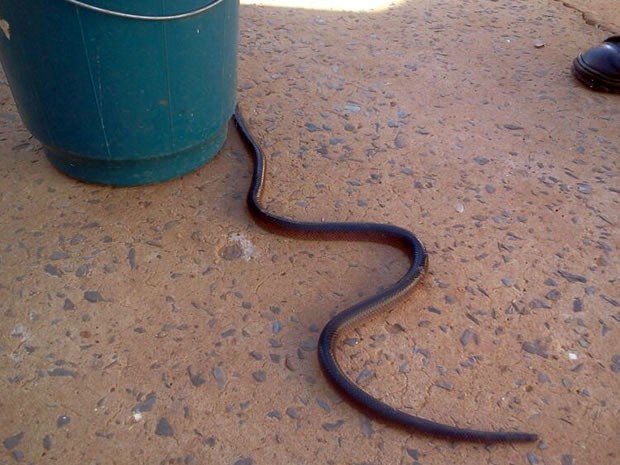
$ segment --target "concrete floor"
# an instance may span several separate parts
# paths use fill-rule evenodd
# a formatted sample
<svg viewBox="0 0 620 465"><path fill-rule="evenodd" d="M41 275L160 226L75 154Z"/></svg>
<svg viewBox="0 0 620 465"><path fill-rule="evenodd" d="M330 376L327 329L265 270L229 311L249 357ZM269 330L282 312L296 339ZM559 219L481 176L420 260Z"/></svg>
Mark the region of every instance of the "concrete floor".
<svg viewBox="0 0 620 465"><path fill-rule="evenodd" d="M337 355L355 380L390 404L425 417L465 427L517 429L539 433L541 440L535 444L486 446L432 439L373 420L339 397L322 376L315 356L319 330L334 312L392 282L407 265L399 251L377 245L299 241L272 235L256 226L243 205L252 163L233 133L217 158L195 173L158 185L123 190L78 183L56 172L20 121L5 80L0 88L0 418L0 463L67 464L489 464L610 465L620 463L620 366L619 219L620 96L589 92L572 79L568 67L578 52L602 41L620 21L616 0L584 2L543 0L413 0L376 12L324 11L242 5L238 101L269 158L266 203L272 211L300 219L385 221L412 229L429 248L430 272L414 292L382 317L350 331ZM592 20L607 8L604 25Z"/></svg>

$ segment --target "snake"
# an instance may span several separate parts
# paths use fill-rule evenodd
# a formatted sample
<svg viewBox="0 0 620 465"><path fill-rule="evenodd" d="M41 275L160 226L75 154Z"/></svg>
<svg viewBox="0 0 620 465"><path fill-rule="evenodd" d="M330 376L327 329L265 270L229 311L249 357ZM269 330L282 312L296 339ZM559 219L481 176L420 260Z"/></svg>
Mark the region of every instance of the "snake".
<svg viewBox="0 0 620 465"><path fill-rule="evenodd" d="M366 222L319 222L301 221L277 215L266 209L261 202L265 186L266 164L264 153L249 129L238 104L232 118L246 150L252 154L254 165L251 182L247 196L247 204L250 214L260 226L270 231L303 239L320 240L351 240L386 244L404 251L409 259L409 267L399 280L375 294L337 313L323 328L319 337L317 348L319 363L326 379L352 403L381 420L423 434L448 440L489 443L503 443L532 442L538 439L537 434L515 431L486 431L457 427L422 418L397 409L366 392L345 373L335 355L336 344L342 332L370 319L407 294L417 285L428 268L428 254L422 242L409 230L389 224Z"/></svg>

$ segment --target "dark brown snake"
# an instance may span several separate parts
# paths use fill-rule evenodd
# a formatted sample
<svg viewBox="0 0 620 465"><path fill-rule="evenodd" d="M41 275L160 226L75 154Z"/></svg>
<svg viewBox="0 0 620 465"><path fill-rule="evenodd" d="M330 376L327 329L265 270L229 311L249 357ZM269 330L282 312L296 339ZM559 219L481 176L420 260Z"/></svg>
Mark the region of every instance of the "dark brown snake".
<svg viewBox="0 0 620 465"><path fill-rule="evenodd" d="M388 244L403 250L409 257L410 265L405 274L393 285L373 296L353 305L338 314L326 324L319 338L318 349L319 362L326 377L350 400L381 419L429 435L454 440L490 443L505 442L530 442L539 439L536 434L513 431L482 431L451 426L415 416L396 409L365 392L344 373L336 359L334 352L336 341L343 330L368 319L411 290L419 281L428 266L428 257L425 248L412 232L396 226L378 223L334 222L303 222L275 215L265 209L261 203L266 167L263 152L251 134L237 106L233 119L240 133L243 143L254 158L254 171L247 199L247 205L253 217L264 227L268 229L306 239L358 240Z"/></svg>

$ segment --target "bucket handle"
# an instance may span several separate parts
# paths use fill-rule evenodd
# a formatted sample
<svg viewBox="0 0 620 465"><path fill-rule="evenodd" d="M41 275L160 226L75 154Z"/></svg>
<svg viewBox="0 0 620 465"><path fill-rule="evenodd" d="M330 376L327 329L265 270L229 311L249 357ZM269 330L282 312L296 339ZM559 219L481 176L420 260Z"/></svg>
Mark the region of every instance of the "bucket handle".
<svg viewBox="0 0 620 465"><path fill-rule="evenodd" d="M79 0L65 0L66 2L74 5L83 8L112 16L130 19L153 21L161 21L182 19L191 17L202 13L216 6L225 0L216 0L207 5L194 10L173 15L154 16L134 14L106 9L85 3Z"/></svg>

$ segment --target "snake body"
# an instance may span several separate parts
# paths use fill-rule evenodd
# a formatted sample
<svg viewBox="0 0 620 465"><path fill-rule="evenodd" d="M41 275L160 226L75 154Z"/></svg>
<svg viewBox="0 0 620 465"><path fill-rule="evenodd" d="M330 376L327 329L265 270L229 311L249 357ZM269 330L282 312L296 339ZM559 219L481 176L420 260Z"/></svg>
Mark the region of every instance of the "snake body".
<svg viewBox="0 0 620 465"><path fill-rule="evenodd" d="M456 427L421 418L396 409L365 392L344 373L335 356L335 345L342 331L371 317L384 309L387 305L408 293L418 282L428 267L428 255L423 245L412 232L400 227L379 223L333 222L306 222L275 215L264 208L261 203L266 169L264 154L249 129L237 106L233 118L246 149L253 154L254 170L247 198L247 204L251 214L259 224L268 229L306 239L328 239L357 240L382 243L398 247L406 253L411 265L398 281L386 289L342 311L329 321L321 332L318 344L318 357L323 372L333 385L350 400L381 419L422 433L447 439L490 443L503 442L528 442L537 440L537 435L515 431L482 431Z"/></svg>

